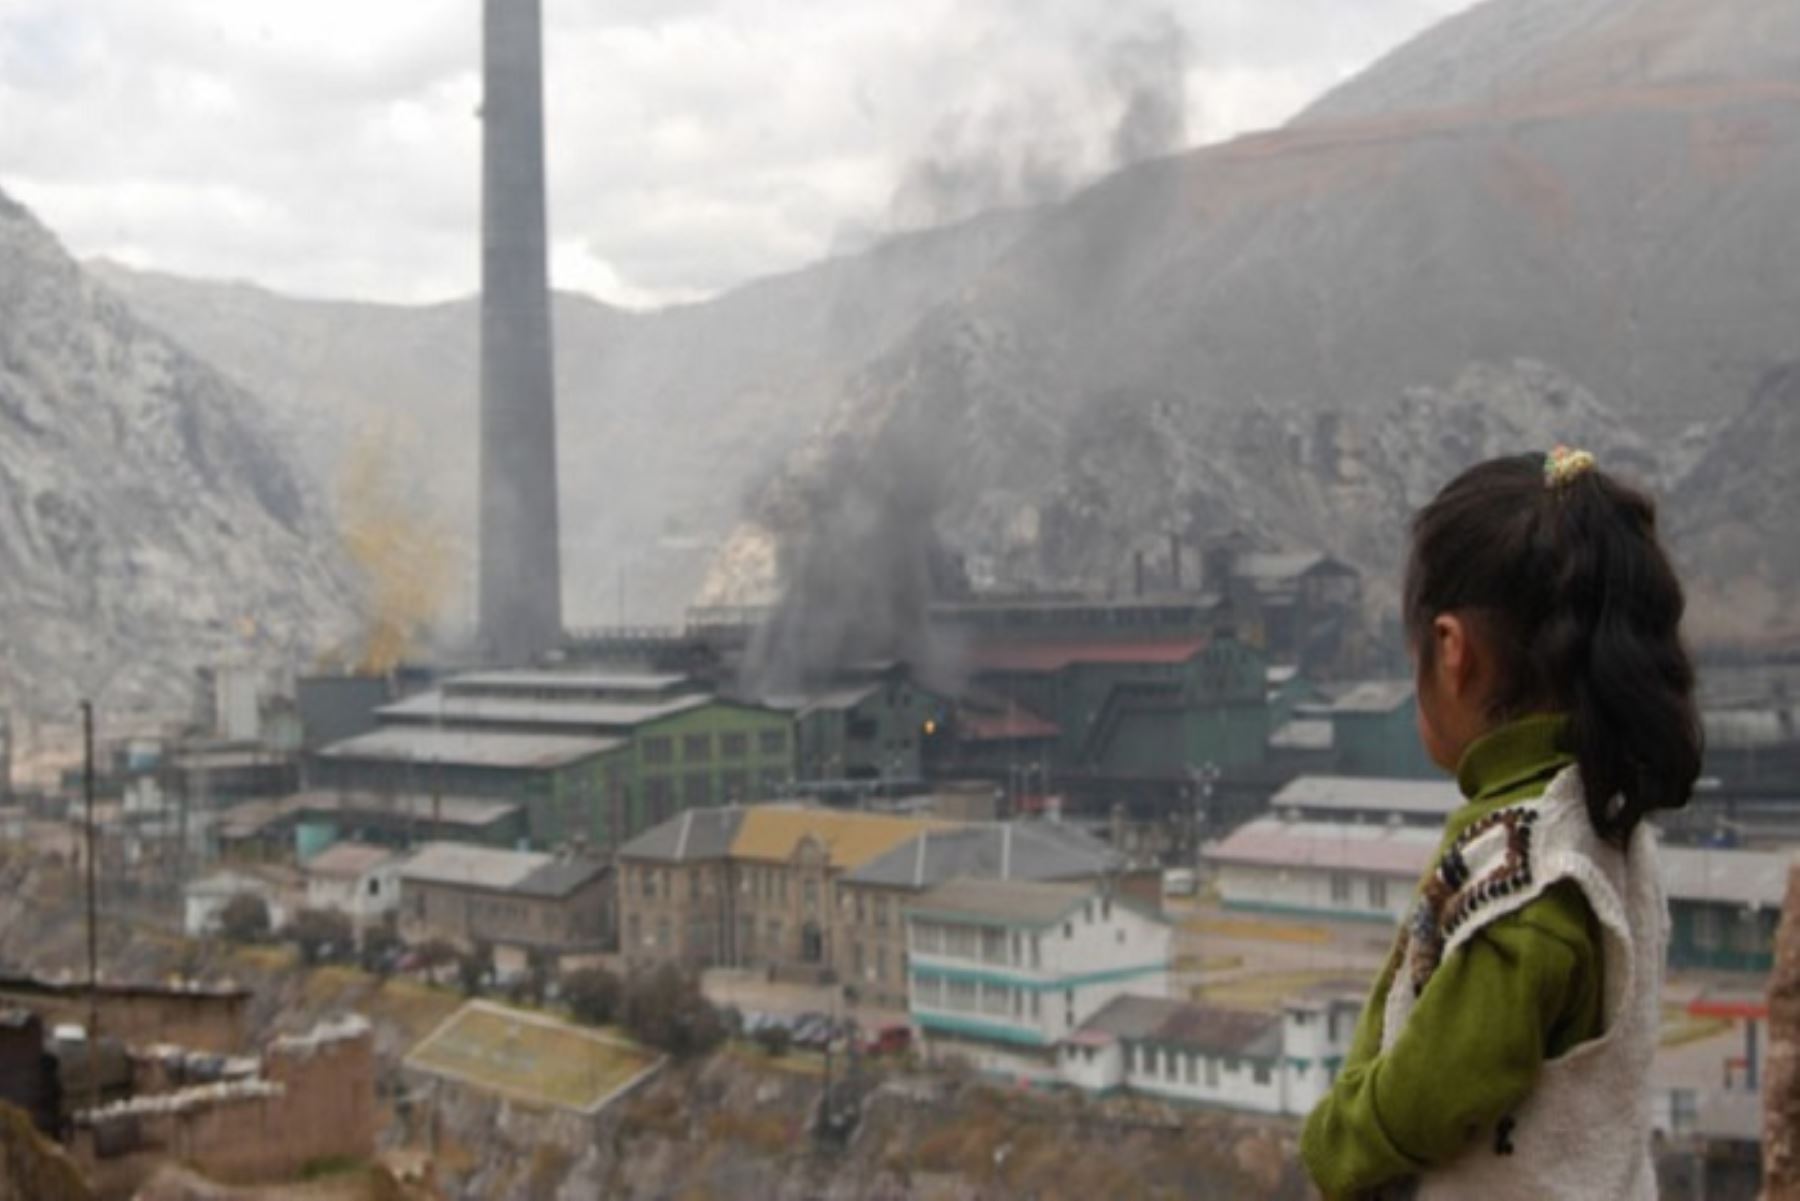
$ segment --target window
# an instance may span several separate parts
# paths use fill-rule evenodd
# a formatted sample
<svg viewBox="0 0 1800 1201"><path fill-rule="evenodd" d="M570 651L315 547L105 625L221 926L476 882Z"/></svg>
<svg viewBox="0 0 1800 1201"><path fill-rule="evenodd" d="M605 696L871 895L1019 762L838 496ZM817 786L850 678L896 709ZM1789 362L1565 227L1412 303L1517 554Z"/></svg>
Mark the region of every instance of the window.
<svg viewBox="0 0 1800 1201"><path fill-rule="evenodd" d="M1031 937L1031 966L1038 969L1041 965L1041 943L1040 936L1033 934Z"/></svg>
<svg viewBox="0 0 1800 1201"><path fill-rule="evenodd" d="M888 900L885 896L877 895L873 900L874 925L878 928L886 928L888 923Z"/></svg>
<svg viewBox="0 0 1800 1201"><path fill-rule="evenodd" d="M1191 1052L1183 1054L1184 1066L1184 1083L1193 1087L1197 1082L1197 1056Z"/></svg>
<svg viewBox="0 0 1800 1201"><path fill-rule="evenodd" d="M931 954L939 953L942 948L941 926L925 921L916 921L911 924L912 934L912 945L915 951Z"/></svg>
<svg viewBox="0 0 1800 1201"><path fill-rule="evenodd" d="M863 894L857 892L854 896L853 910L854 914L854 924L861 925L865 923L865 907Z"/></svg>
<svg viewBox="0 0 1800 1201"><path fill-rule="evenodd" d="M816 910L818 903L818 881L812 878L808 878L803 881L803 902L809 911Z"/></svg>
<svg viewBox="0 0 1800 1201"><path fill-rule="evenodd" d="M1009 995L1012 990L1004 985L985 983L981 985L981 1012L986 1015L1004 1017L1008 1014L1010 1007L1010 999Z"/></svg>
<svg viewBox="0 0 1800 1201"><path fill-rule="evenodd" d="M888 973L888 947L878 944L876 950L875 965L875 977L878 982L886 983Z"/></svg>
<svg viewBox="0 0 1800 1201"><path fill-rule="evenodd" d="M1013 989L1013 1012L1012 1016L1016 1019L1022 1019L1024 1015L1024 989Z"/></svg>
<svg viewBox="0 0 1800 1201"><path fill-rule="evenodd" d="M1073 935L1073 926L1072 922L1065 922L1063 928L1065 939L1072 939Z"/></svg>
<svg viewBox="0 0 1800 1201"><path fill-rule="evenodd" d="M710 777L703 773L690 773L683 778L683 805L688 808L701 807L711 803L711 784Z"/></svg>
<svg viewBox="0 0 1800 1201"><path fill-rule="evenodd" d="M1102 898L1101 914L1102 920L1110 920L1111 914L1111 904L1110 895Z"/></svg>
<svg viewBox="0 0 1800 1201"><path fill-rule="evenodd" d="M655 880L655 871L647 867L640 867L638 871L640 878L642 896L646 899L654 899L656 895Z"/></svg>
<svg viewBox="0 0 1800 1201"><path fill-rule="evenodd" d="M922 974L914 977L912 984L913 1000L920 1005L937 1008L943 1006L943 980L939 976Z"/></svg>
<svg viewBox="0 0 1800 1201"><path fill-rule="evenodd" d="M861 977L864 971L864 955L863 946L860 942L852 943L852 974L856 977Z"/></svg>
<svg viewBox="0 0 1800 1201"><path fill-rule="evenodd" d="M1347 904L1350 898L1350 881L1347 875L1340 873L1332 873L1330 877L1330 899L1333 904Z"/></svg>
<svg viewBox="0 0 1800 1201"><path fill-rule="evenodd" d="M700 870L695 869L688 872L689 886L689 899L696 901L701 898L702 890L702 882Z"/></svg>
<svg viewBox="0 0 1800 1201"><path fill-rule="evenodd" d="M1163 1053L1163 1063L1164 1069L1163 1073L1165 1080L1171 1083L1176 1082L1178 1069L1178 1053L1172 1049L1166 1049Z"/></svg>
<svg viewBox="0 0 1800 1201"><path fill-rule="evenodd" d="M1367 894L1370 907L1378 909L1385 909L1388 903L1387 892L1387 880L1380 878L1372 877L1367 880Z"/></svg>
<svg viewBox="0 0 1800 1201"><path fill-rule="evenodd" d="M683 761L692 762L710 761L712 755L712 737L708 734L690 734L683 737Z"/></svg>
<svg viewBox="0 0 1800 1201"><path fill-rule="evenodd" d="M1205 1085L1210 1088L1217 1088L1219 1083L1218 1061L1211 1057L1205 1057L1204 1061L1205 1065Z"/></svg>
<svg viewBox="0 0 1800 1201"><path fill-rule="evenodd" d="M720 801L727 803L742 803L749 799L750 779L748 772L739 769L725 771L722 776L723 794Z"/></svg>
<svg viewBox="0 0 1800 1201"><path fill-rule="evenodd" d="M759 733L758 740L758 748L760 753L765 756L776 755L786 755L788 748L788 736L786 730L764 730Z"/></svg>
<svg viewBox="0 0 1800 1201"><path fill-rule="evenodd" d="M1016 931L1011 934L1011 963L1016 964L1023 964L1021 935Z"/></svg>
<svg viewBox="0 0 1800 1201"><path fill-rule="evenodd" d="M667 736L646 737L641 745L644 762L658 765L667 764L672 761L672 739Z"/></svg>
<svg viewBox="0 0 1800 1201"><path fill-rule="evenodd" d="M628 948L636 948L642 944L641 921L638 914L633 913L629 915L627 922L628 936L626 944Z"/></svg>
<svg viewBox="0 0 1800 1201"><path fill-rule="evenodd" d="M656 930L656 941L655 946L659 949L672 949L669 919L664 917L658 919Z"/></svg>
<svg viewBox="0 0 1800 1201"><path fill-rule="evenodd" d="M1698 905L1692 911L1692 939L1696 948L1705 951L1713 951L1721 949L1722 940L1721 915L1716 907L1709 905Z"/></svg>
<svg viewBox="0 0 1800 1201"><path fill-rule="evenodd" d="M946 982L945 1007L952 1010L963 1012L972 1012L976 1010L978 1002L977 984L973 981L953 979Z"/></svg>
<svg viewBox="0 0 1800 1201"><path fill-rule="evenodd" d="M648 820L652 825L659 824L669 817L672 798L671 781L665 777L649 777L644 783L644 794Z"/></svg>
<svg viewBox="0 0 1800 1201"><path fill-rule="evenodd" d="M1258 1085L1268 1085L1271 1081L1271 1071L1268 1063L1259 1061L1254 1065L1253 1074L1254 1083Z"/></svg>
<svg viewBox="0 0 1800 1201"><path fill-rule="evenodd" d="M1091 923L1094 919L1093 905L1091 899L1083 903L1083 919L1085 923Z"/></svg>
<svg viewBox="0 0 1800 1201"><path fill-rule="evenodd" d="M726 759L744 759L748 753L748 734L741 732L731 732L720 735L720 755Z"/></svg>
<svg viewBox="0 0 1800 1201"><path fill-rule="evenodd" d="M1004 930L984 930L981 934L981 957L984 962L994 964L1004 964L1006 960L1007 937Z"/></svg>

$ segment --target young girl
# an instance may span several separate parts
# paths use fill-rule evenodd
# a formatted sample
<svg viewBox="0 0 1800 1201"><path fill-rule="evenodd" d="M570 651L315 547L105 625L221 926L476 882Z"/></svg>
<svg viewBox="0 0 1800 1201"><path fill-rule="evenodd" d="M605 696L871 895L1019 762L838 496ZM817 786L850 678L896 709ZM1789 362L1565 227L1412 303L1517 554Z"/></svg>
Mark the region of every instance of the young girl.
<svg viewBox="0 0 1800 1201"><path fill-rule="evenodd" d="M1641 820L1649 812L1685 804L1700 766L1692 667L1678 635L1684 596L1656 535L1652 502L1598 470L1588 453L1562 450L1485 462L1462 474L1416 517L1402 604L1415 660L1419 732L1434 762L1454 773L1467 802L1448 819L1441 847L1367 1005L1340 1076L1307 1122L1300 1147L1309 1172L1327 1198L1422 1198L1632 1201L1657 1195L1650 1150L1649 1072L1657 1037L1666 918L1653 837Z"/></svg>

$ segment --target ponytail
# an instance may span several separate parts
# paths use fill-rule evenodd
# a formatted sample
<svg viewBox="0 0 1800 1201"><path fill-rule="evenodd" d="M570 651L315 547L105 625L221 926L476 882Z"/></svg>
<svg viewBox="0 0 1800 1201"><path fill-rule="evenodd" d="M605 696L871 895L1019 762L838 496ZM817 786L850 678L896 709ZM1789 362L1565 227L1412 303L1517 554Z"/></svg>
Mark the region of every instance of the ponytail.
<svg viewBox="0 0 1800 1201"><path fill-rule="evenodd" d="M1405 620L1416 644L1428 650L1431 641L1422 636L1437 615L1456 610L1473 610L1490 640L1502 675L1490 700L1489 719L1500 722L1532 711L1559 710L1569 714L1568 750L1576 757L1592 825L1601 836L1622 845L1648 812L1685 806L1700 771L1702 739L1693 697L1694 672L1678 630L1685 605L1681 586L1657 537L1654 506L1647 496L1593 467L1591 458L1516 456L1482 463L1460 475L1416 516L1405 587Z"/></svg>

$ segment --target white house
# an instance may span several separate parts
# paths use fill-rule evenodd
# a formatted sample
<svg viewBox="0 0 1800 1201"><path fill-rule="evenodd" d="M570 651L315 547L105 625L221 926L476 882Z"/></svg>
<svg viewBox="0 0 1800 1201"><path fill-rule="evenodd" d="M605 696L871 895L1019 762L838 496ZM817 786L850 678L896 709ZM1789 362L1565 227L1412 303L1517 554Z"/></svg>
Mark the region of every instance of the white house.
<svg viewBox="0 0 1800 1201"><path fill-rule="evenodd" d="M1202 858L1211 868L1221 901L1227 908L1339 918L1345 917L1392 921L1404 914L1418 881L1430 864L1441 836L1437 829L1393 823L1319 822L1270 817L1248 822L1223 839L1203 847Z"/></svg>
<svg viewBox="0 0 1800 1201"><path fill-rule="evenodd" d="M1351 1040L1362 999L1347 991L1335 990L1299 997L1285 1004L1280 1015L1233 1010L1152 997L1118 996L1063 1041L1057 1052L1063 1081L1090 1092L1105 1093L1123 1090L1163 1099L1262 1113L1300 1115L1309 1112L1334 1080Z"/></svg>
<svg viewBox="0 0 1800 1201"><path fill-rule="evenodd" d="M286 925L289 915L283 891L277 884L258 876L227 870L221 870L187 883L183 888L184 914L184 930L188 937L201 937L218 933L220 917L233 898L246 894L260 897L268 907L271 930Z"/></svg>
<svg viewBox="0 0 1800 1201"><path fill-rule="evenodd" d="M1059 1078L1058 1045L1110 1001L1127 992L1160 996L1166 989L1170 952L1170 928L1163 919L1101 885L958 879L932 890L908 907L909 1013L928 1057L962 1057L984 1071L1043 1081Z"/></svg>
<svg viewBox="0 0 1800 1201"><path fill-rule="evenodd" d="M398 907L400 858L383 847L346 841L335 843L306 862L303 869L306 880L306 903L309 908L335 910L347 915L358 929L378 922Z"/></svg>

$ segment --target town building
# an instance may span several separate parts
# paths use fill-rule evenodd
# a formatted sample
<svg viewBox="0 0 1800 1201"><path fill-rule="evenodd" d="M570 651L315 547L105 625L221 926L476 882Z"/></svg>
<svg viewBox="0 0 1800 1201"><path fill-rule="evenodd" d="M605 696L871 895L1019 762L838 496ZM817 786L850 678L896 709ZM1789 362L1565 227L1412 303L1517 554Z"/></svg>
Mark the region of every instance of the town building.
<svg viewBox="0 0 1800 1201"><path fill-rule="evenodd" d="M613 940L615 884L607 864L578 856L507 850L452 843L427 844L400 864L399 931L408 942L419 943L440 939L467 948L492 947L497 968L504 974L520 969L532 954L560 955L606 949Z"/></svg>
<svg viewBox="0 0 1800 1201"><path fill-rule="evenodd" d="M1380 680L1361 683L1331 702L1328 711L1332 727L1333 770L1339 774L1393 778L1440 778L1444 773L1428 757L1418 735L1414 688L1409 680Z"/></svg>
<svg viewBox="0 0 1800 1201"><path fill-rule="evenodd" d="M917 684L903 664L882 663L844 670L828 687L797 693L760 696L762 704L793 716L795 744L795 778L803 784L861 781L901 782L922 780L926 773L926 745L940 729L947 729L953 702Z"/></svg>
<svg viewBox="0 0 1800 1201"><path fill-rule="evenodd" d="M1428 866L1442 835L1434 829L1400 823L1372 823L1301 821L1266 816L1244 824L1225 837L1202 848L1202 860L1210 870L1222 904L1229 909L1335 918L1360 918L1391 922L1406 912L1419 879Z"/></svg>
<svg viewBox="0 0 1800 1201"><path fill-rule="evenodd" d="M1229 535L1212 543L1203 553L1203 585L1222 600L1223 606L1264 647L1271 663L1294 664L1318 679L1342 673L1354 651L1353 638L1361 604L1361 578L1355 569L1320 551L1261 551L1242 535Z"/></svg>
<svg viewBox="0 0 1800 1201"><path fill-rule="evenodd" d="M193 880L183 886L183 930L190 939L219 934L221 917L229 904L237 897L247 895L260 899L266 904L272 930L283 927L299 907L300 892L287 881L274 878L270 873L222 869Z"/></svg>
<svg viewBox="0 0 1800 1201"><path fill-rule="evenodd" d="M1361 992L1341 987L1322 987L1286 1001L1278 1013L1249 1012L1139 995L1118 995L1061 1043L1057 1051L1062 1080L1091 1093L1127 1092L1162 1100L1272 1114L1303 1116L1325 1095L1347 1055L1362 1002Z"/></svg>
<svg viewBox="0 0 1800 1201"><path fill-rule="evenodd" d="M1291 821L1399 824L1440 830L1445 820L1466 802L1455 782L1440 775L1434 780L1322 775L1299 776L1278 789L1268 802L1271 814Z"/></svg>
<svg viewBox="0 0 1800 1201"><path fill-rule="evenodd" d="M908 905L909 1015L929 1058L966 1060L979 1070L1045 1083L1059 1078L1059 1044L1119 995L1163 995L1170 966L1170 928L1161 917L1102 885L963 879L940 886Z"/></svg>
<svg viewBox="0 0 1800 1201"><path fill-rule="evenodd" d="M1766 973L1773 967L1775 934L1781 915L1789 869L1795 863L1794 853L1664 845L1659 851L1670 908L1669 964L1671 968Z"/></svg>
<svg viewBox="0 0 1800 1201"><path fill-rule="evenodd" d="M573 841L608 849L684 809L776 795L794 776L792 719L785 713L700 692L683 675L606 672L491 671L452 677L436 688L381 707L376 730L320 749L312 758L311 785L318 789L492 798L517 803L525 813L529 844L542 850Z"/></svg>
<svg viewBox="0 0 1800 1201"><path fill-rule="evenodd" d="M461 842L516 850L529 842L525 811L518 804L488 798L417 794L401 792L311 791L273 801L249 802L220 815L212 830L219 856L230 861L253 862L305 860L340 840L402 850L431 841Z"/></svg>
<svg viewBox="0 0 1800 1201"><path fill-rule="evenodd" d="M347 841L333 844L304 862L301 867L306 880L306 904L309 909L336 911L347 916L357 930L380 923L398 908L400 858L385 847Z"/></svg>
<svg viewBox="0 0 1800 1201"><path fill-rule="evenodd" d="M24 1112L40 1132L54 1137L60 1126L62 1106L60 1079L55 1058L46 1049L44 1024L41 1018L28 1010L0 1006L0 1100Z"/></svg>
<svg viewBox="0 0 1800 1201"><path fill-rule="evenodd" d="M790 977L822 981L844 978L838 884L845 874L931 830L953 828L940 819L839 810L788 803L693 809L640 835L618 851L621 950L628 964L675 962L690 967L755 966Z"/></svg>

